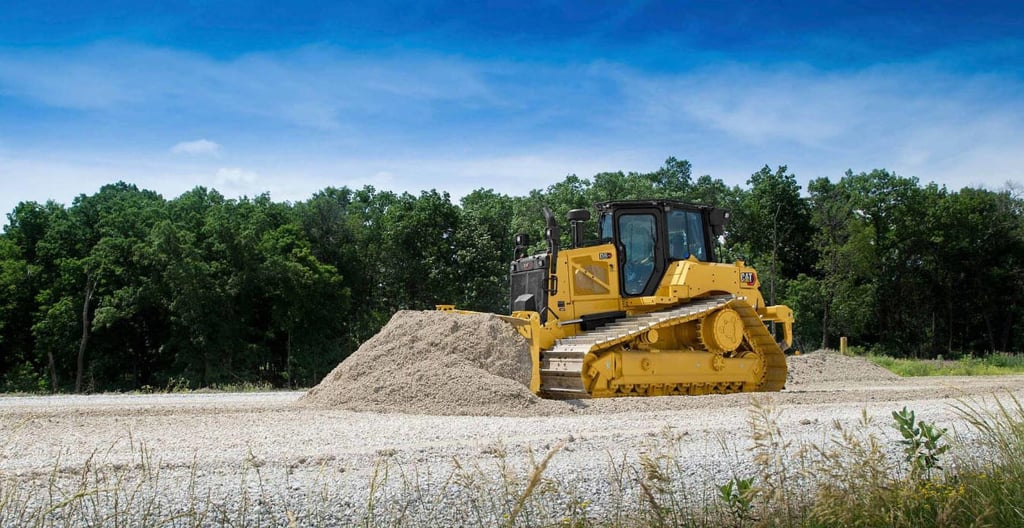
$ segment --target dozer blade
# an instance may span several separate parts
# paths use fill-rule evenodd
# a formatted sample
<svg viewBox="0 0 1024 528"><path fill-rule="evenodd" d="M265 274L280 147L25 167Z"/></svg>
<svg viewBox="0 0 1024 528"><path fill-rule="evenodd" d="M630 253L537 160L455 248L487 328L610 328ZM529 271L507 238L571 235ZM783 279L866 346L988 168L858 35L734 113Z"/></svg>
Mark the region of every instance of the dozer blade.
<svg viewBox="0 0 1024 528"><path fill-rule="evenodd" d="M468 310L457 309L455 305L443 304L439 304L434 306L437 311L465 314L475 314L492 315L516 327L522 326L531 324L528 319L511 316L497 314L486 312L480 312Z"/></svg>
<svg viewBox="0 0 1024 528"><path fill-rule="evenodd" d="M493 314L500 319L516 327L530 325L530 320L511 316Z"/></svg>

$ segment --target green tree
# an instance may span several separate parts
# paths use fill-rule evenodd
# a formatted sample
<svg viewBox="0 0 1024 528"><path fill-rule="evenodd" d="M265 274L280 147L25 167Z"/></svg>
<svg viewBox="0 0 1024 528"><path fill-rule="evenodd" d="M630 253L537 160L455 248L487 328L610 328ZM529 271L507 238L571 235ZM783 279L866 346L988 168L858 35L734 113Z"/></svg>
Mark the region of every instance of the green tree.
<svg viewBox="0 0 1024 528"><path fill-rule="evenodd" d="M44 374L45 364L36 357L31 337L31 316L33 309L33 277L38 271L23 258L19 247L4 235L0 235L0 390L7 392L14 391L33 391L44 390L47 385Z"/></svg>
<svg viewBox="0 0 1024 528"><path fill-rule="evenodd" d="M807 203L800 195L800 187L794 175L787 172L787 166L780 166L773 172L767 165L752 175L748 181L751 189L740 198L737 209L732 212L732 222L728 239L735 252L745 253L758 268L762 284L768 289L765 293L766 301L775 304L777 289L780 297L784 297L784 278L794 278L801 273L809 273L815 260L814 250L810 243L812 231L810 223L810 213Z"/></svg>
<svg viewBox="0 0 1024 528"><path fill-rule="evenodd" d="M1022 231L1021 203L1006 192L966 188L956 193L941 194L937 204L929 208L925 223L931 226L927 237L928 246L924 257L936 301L931 323L935 352L953 352L959 349L979 352L1011 350L1015 337L1014 329L1021 320L1021 300L1024 295L1024 285L1020 280L1024 258L1024 237Z"/></svg>
<svg viewBox="0 0 1024 528"><path fill-rule="evenodd" d="M50 211L44 236L36 243L36 254L43 278L36 296L37 309L33 321L32 332L37 349L47 357L52 385L55 391L61 386L61 379L73 378L78 391L81 387L77 357L83 357L90 330L92 301L95 292L96 280L88 277L84 263L91 243L96 243L80 217L61 207Z"/></svg>
<svg viewBox="0 0 1024 528"><path fill-rule="evenodd" d="M693 196L692 166L688 160L679 160L674 157L668 157L662 167L655 171L642 176L645 179L649 181L656 195L645 197L650 198L654 197L659 198L684 200L689 199Z"/></svg>
<svg viewBox="0 0 1024 528"><path fill-rule="evenodd" d="M740 207L739 201L743 191L738 187L728 187L721 179L714 179L709 175L703 175L698 178L696 182L690 190L690 194L684 197L685 199L694 203L723 208L733 211Z"/></svg>
<svg viewBox="0 0 1024 528"><path fill-rule="evenodd" d="M928 210L938 198L938 189L924 192L915 178L904 178L884 170L875 170L869 173L854 174L848 171L842 183L849 188L852 196L851 206L862 219L867 230L864 234L876 257L871 264L877 271L874 275L874 291L881 292L874 300L874 336L884 348L903 354L918 356L922 350L921 344L927 342L926 325L922 324L921 316L931 312L930 304L933 299L929 292L929 270L925 266L924 252L928 249L924 234L928 229L924 222Z"/></svg>
<svg viewBox="0 0 1024 528"><path fill-rule="evenodd" d="M277 374L285 384L292 385L299 381L310 385L328 370L321 360L322 356L336 363L339 358L330 352L335 338L340 331L346 313L349 293L342 285L342 278L334 267L320 262L314 255L299 226L290 222L264 234L258 246L261 254L259 276L270 317L266 335Z"/></svg>
<svg viewBox="0 0 1024 528"><path fill-rule="evenodd" d="M463 286L456 294L456 303L469 309L487 312L504 313L509 310L509 264L513 257L513 243L512 220L515 206L513 198L480 188L461 199L459 227L456 238L457 282Z"/></svg>
<svg viewBox="0 0 1024 528"><path fill-rule="evenodd" d="M168 314L169 334L161 349L169 365L155 381L166 383L172 378L182 378L201 386L206 386L225 377L225 371L229 371L233 351L242 348L242 340L237 338L240 321L233 293L237 288L223 243L215 237L232 231L223 229L219 232L208 225L218 218L227 217L221 210L232 206L219 193L199 187L187 192L167 204L167 219L154 226L150 239L152 260L161 272L161 284Z"/></svg>
<svg viewBox="0 0 1024 528"><path fill-rule="evenodd" d="M381 221L383 251L380 264L387 272L381 275L382 297L390 301L393 308L402 309L422 309L431 308L441 299L456 299L458 290L455 236L459 226L459 211L451 202L448 194L431 191L423 192L418 198L408 193L402 195L385 211Z"/></svg>
<svg viewBox="0 0 1024 528"><path fill-rule="evenodd" d="M68 369L65 358L73 348L73 391L85 391L85 377L90 364L87 354L94 334L97 308L102 316L101 326L109 327L132 316L126 313L139 301L140 283L136 248L144 243L153 222L160 213L163 201L157 194L123 183L103 186L95 195L77 197L69 210L50 208L45 233L35 246L35 254L41 270L47 281L36 296L39 308L33 329L36 345L42 347L49 359L52 384L58 385L58 371ZM117 332L111 332L99 343L107 351L95 357L120 371L125 359L119 351L128 350L125 334L120 327ZM71 328L79 329L73 345L69 334Z"/></svg>
<svg viewBox="0 0 1024 528"><path fill-rule="evenodd" d="M42 287L52 282L55 272L53 268L44 269L40 262L38 247L49 228L51 216L64 213L63 207L52 201L42 205L34 202L21 202L7 215L8 223L4 233L0 237L0 287L3 291L0 303L0 379L7 390L57 390L56 370L54 366L36 345L32 329L37 317L37 297Z"/></svg>
<svg viewBox="0 0 1024 528"><path fill-rule="evenodd" d="M346 308L338 314L340 320L334 345L330 353L322 354L315 364L329 366L332 359L340 360L356 349L370 332L377 327L369 322L381 319L377 315L367 316L371 309L376 309L374 304L372 283L368 277L373 264L369 260L376 250L367 239L366 208L360 206L361 200L355 195L370 196L371 192L357 193L347 188L335 188L331 187L315 193L308 201L296 204L296 212L313 256L322 264L332 266L342 278L338 286L353 302L346 303ZM314 367L314 378L320 372Z"/></svg>
<svg viewBox="0 0 1024 528"><path fill-rule="evenodd" d="M820 255L814 269L821 278L819 308L815 311L820 319L820 345L823 349L831 346L830 336L837 333L859 340L870 330L873 321L878 268L872 230L856 210L855 199L844 179L837 185L826 178L820 178L810 182L808 186L812 225L815 229L812 240Z"/></svg>

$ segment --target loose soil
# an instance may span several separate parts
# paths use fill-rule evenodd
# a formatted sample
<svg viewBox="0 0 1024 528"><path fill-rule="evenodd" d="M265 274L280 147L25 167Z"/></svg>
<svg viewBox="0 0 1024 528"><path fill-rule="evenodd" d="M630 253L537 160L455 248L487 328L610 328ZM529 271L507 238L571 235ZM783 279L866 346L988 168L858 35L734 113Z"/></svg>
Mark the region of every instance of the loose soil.
<svg viewBox="0 0 1024 528"><path fill-rule="evenodd" d="M491 314L462 314L438 311L399 311L387 325L330 373L298 403L305 405L349 410L442 415L511 415L552 413L552 402L546 402L533 395L528 388L531 375L531 365L528 342L508 324Z"/></svg>

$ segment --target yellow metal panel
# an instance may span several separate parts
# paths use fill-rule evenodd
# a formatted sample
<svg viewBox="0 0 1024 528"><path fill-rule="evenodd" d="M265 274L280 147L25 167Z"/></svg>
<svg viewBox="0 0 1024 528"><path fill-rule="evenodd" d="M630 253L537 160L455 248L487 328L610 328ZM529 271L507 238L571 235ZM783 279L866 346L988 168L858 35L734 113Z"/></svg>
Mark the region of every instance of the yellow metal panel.
<svg viewBox="0 0 1024 528"><path fill-rule="evenodd" d="M653 352L623 351L618 353L618 359L621 363L621 377L610 382L611 386L626 384L716 383L740 380L744 382L757 383L755 370L756 360L743 358L722 358L720 368L715 368L715 355L707 352L689 351L665 351Z"/></svg>

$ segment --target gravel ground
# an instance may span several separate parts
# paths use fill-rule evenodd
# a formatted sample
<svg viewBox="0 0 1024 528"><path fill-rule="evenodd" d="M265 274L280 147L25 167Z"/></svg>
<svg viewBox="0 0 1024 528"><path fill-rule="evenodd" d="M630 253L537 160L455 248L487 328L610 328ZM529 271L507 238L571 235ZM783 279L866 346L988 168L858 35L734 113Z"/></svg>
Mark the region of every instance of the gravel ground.
<svg viewBox="0 0 1024 528"><path fill-rule="evenodd" d="M539 458L557 444L564 447L552 458L545 474L567 490L592 498L591 513L599 513L613 492L609 477L616 467L636 462L643 453L673 450L691 483L711 485L751 471L748 417L752 396L746 395L600 400L575 403L573 414L534 416L441 416L418 414L384 414L308 407L296 403L302 391L240 394L191 394L0 397L0 478L26 487L50 485L55 477L75 479L84 469L159 469L161 501L188 501L196 489L211 501L238 502L240 488L265 497L261 507L281 512L299 510L312 503L331 513L325 517L327 525L358 521L366 512L371 486L383 502L377 515L400 515L431 524L467 524L466 518L446 518L447 505L426 513L428 496L436 497L434 505L456 499L472 485L448 480L454 473L477 478L481 487L500 487L501 474L528 475L530 453ZM989 395L1010 393L1024 398L1024 376L871 379L857 382L816 381L792 382L786 391L765 396L781 414L777 422L790 440L815 443L825 439L834 420L850 425L859 421L863 412L875 419L871 430L892 439L890 412L906 405L924 419L965 432L951 405L959 398L990 401ZM412 507L413 513L392 511L397 503ZM390 474L382 486L381 470L385 462Z"/></svg>

